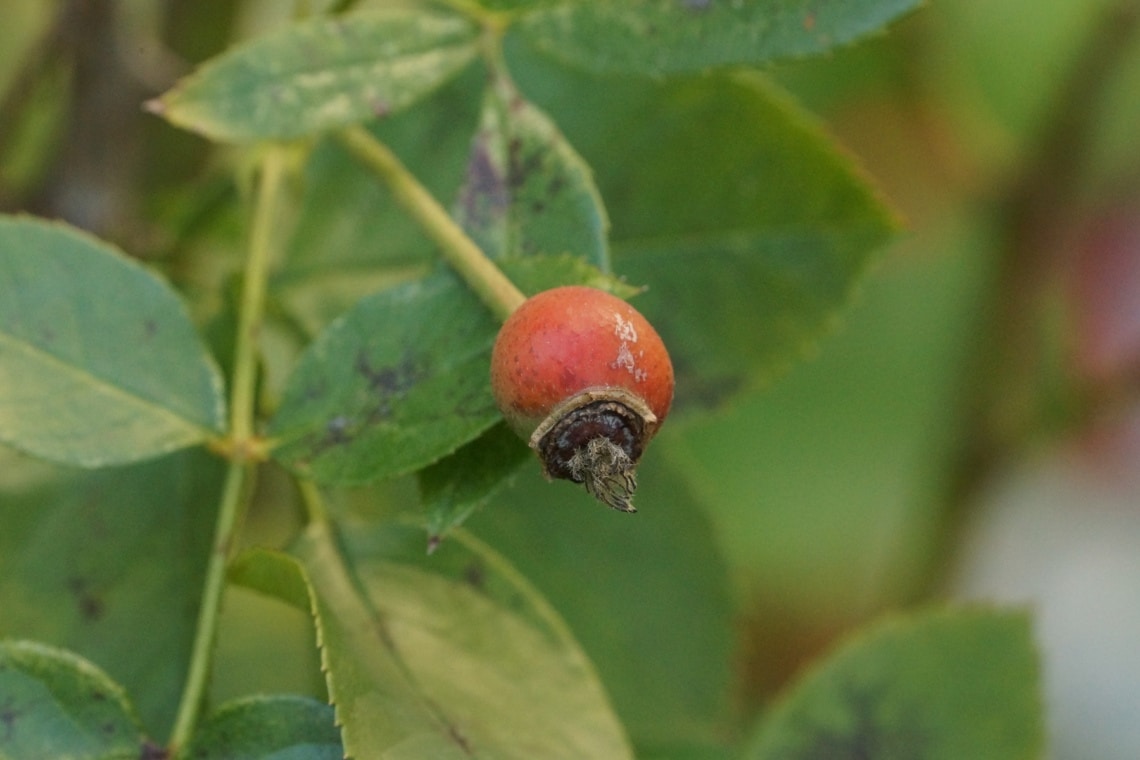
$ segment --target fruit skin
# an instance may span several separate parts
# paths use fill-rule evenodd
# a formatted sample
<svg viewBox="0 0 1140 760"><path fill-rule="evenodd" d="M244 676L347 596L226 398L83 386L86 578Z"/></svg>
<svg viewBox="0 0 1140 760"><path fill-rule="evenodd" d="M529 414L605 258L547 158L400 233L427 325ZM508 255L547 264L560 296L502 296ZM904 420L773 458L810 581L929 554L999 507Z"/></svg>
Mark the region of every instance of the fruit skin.
<svg viewBox="0 0 1140 760"><path fill-rule="evenodd" d="M583 482L589 491L616 508L632 512L629 497L636 485L632 475L640 455L669 413L673 397L674 373L665 345L647 320L628 303L602 290L581 286L565 286L539 293L522 304L503 324L492 352L491 379L495 400L510 426L540 454L547 476ZM601 437L613 443L617 448L589 443ZM564 449L559 454L550 449L556 444ZM620 493L608 493L611 486Z"/></svg>

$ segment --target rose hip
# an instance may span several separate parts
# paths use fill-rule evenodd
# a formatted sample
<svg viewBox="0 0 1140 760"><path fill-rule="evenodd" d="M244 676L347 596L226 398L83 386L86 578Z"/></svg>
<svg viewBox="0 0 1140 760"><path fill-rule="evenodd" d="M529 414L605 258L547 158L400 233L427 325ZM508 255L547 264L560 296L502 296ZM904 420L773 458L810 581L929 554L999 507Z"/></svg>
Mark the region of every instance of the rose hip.
<svg viewBox="0 0 1140 760"><path fill-rule="evenodd" d="M668 352L657 333L641 314L624 301L601 290L579 286L566 286L542 292L525 301L504 323L493 349L491 379L496 402L511 427L537 451L547 477L582 483L590 493L608 505L622 511L634 511L631 501L636 485L635 469L645 448L667 416L672 402L674 378Z"/></svg>

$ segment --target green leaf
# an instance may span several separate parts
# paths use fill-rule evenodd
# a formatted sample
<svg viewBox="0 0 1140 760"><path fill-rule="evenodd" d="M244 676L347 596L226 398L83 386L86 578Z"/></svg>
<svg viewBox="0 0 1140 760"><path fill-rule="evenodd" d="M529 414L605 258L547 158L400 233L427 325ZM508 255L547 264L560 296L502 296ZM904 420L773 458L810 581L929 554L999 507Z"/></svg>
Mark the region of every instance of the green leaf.
<svg viewBox="0 0 1140 760"><path fill-rule="evenodd" d="M515 67L528 72L527 90L552 113L595 170L614 223L611 242L616 272L648 289L635 303L660 332L672 355L677 376L677 408L717 405L768 380L794 362L834 326L871 262L893 233L896 221L866 180L814 122L777 89L756 75L730 75L658 84L636 79L603 79L551 69L526 58Z"/></svg>
<svg viewBox="0 0 1140 760"><path fill-rule="evenodd" d="M238 556L231 566L229 576L233 582L269 595L304 612L310 612L312 607L311 586L307 577L294 558L286 554L269 550L251 549Z"/></svg>
<svg viewBox="0 0 1140 760"><path fill-rule="evenodd" d="M165 283L111 247L70 228L29 218L0 217L0 440L32 454L63 463L97 467L143 459L199 443L223 428L222 381L177 296Z"/></svg>
<svg viewBox="0 0 1140 760"><path fill-rule="evenodd" d="M447 456L491 427L499 418L489 386L490 351L499 326L488 310L454 275L445 271L367 296L334 323L305 351L287 384L283 400L268 429L275 447L273 457L320 483L361 484L414 471ZM574 256L530 257L503 263L505 270L527 293L559 284L589 283L625 294L629 289Z"/></svg>
<svg viewBox="0 0 1140 760"><path fill-rule="evenodd" d="M341 760L344 756L339 730L334 723L334 709L325 703L299 696L275 695L243 698L223 705L200 725L184 753L185 757L197 760Z"/></svg>
<svg viewBox="0 0 1140 760"><path fill-rule="evenodd" d="M575 284L585 285L606 291L624 299L632 298L642 292L641 288L611 274L604 273L578 256L571 254L555 255L537 255L503 260L497 263L525 294L533 294L562 285Z"/></svg>
<svg viewBox="0 0 1140 760"><path fill-rule="evenodd" d="M837 3L821 3L816 0L735 0L731 3L708 0L629 0L601 3L590 0L571 0L526 15L517 23L518 33L532 45L572 65L597 72L623 72L654 76L702 71L711 67L765 63L774 59L817 54L870 33L919 4L919 0L849 0Z"/></svg>
<svg viewBox="0 0 1140 760"><path fill-rule="evenodd" d="M134 760L144 753L142 733L122 688L91 663L71 653L29 641L0 641L0 757L16 760L24 758L66 758L70 760Z"/></svg>
<svg viewBox="0 0 1140 760"><path fill-rule="evenodd" d="M362 483L412 471L446 455L491 426L498 416L489 389L489 352L497 328L494 318L453 275L445 273L392 288L361 300L351 311L333 323L306 351L288 383L282 404L269 426L269 435L277 441L274 457L319 482Z"/></svg>
<svg viewBox="0 0 1140 760"><path fill-rule="evenodd" d="M284 579L289 567L308 581L328 685L342 728L346 754L358 758L399 756L445 758L620 758L632 756L591 667L557 616L502 558L460 533L429 558L424 555L422 529L391 524L378 528L351 530L338 541L318 524L310 528L294 550L300 561L262 551L247 555L238 568L242 579L251 565L269 564L258 576L279 581L260 587L269 594L296 585Z"/></svg>
<svg viewBox="0 0 1140 760"><path fill-rule="evenodd" d="M620 180L629 194L623 195L620 272L649 287L639 303L674 352L681 402L715 404L736 389L754 387L801 357L820 337L832 329L869 266L894 232L896 221L867 182L808 117L758 77L737 77L669 88L655 126L652 152L628 157ZM629 149L650 135L636 128L625 135ZM686 160L669 162L666 156L684 156Z"/></svg>
<svg viewBox="0 0 1140 760"><path fill-rule="evenodd" d="M483 510L469 521L469 528L511 560L559 611L596 666L640 755L661 747L722 741L731 723L732 662L734 654L732 608L727 571L703 511L669 464L652 445L640 464L637 514L628 516L600 506L581 487L565 482L545 482L536 460L497 501L504 508Z"/></svg>
<svg viewBox="0 0 1140 760"><path fill-rule="evenodd" d="M166 736L178 703L189 657L221 480L222 463L199 449L132 466L91 472L42 466L42 473L24 484L6 477L0 493L0 637L35 639L72 650L98 663L129 689L151 735ZM10 455L0 461L0 471L8 475L35 472L30 462Z"/></svg>
<svg viewBox="0 0 1140 760"><path fill-rule="evenodd" d="M507 79L496 76L486 93L480 126L472 145L466 181L460 193L455 217L479 246L491 258L571 252L604 271L611 269L606 242L608 221L589 168L546 115L524 99Z"/></svg>
<svg viewBox="0 0 1140 760"><path fill-rule="evenodd" d="M919 757L929 760L1031 760L1040 756L1043 740L1037 661L1028 618L1022 614L982 610L961 610L931 613L895 619L868 630L840 649L794 686L791 692L764 718L748 756L752 760L798 760L867 757L890 760Z"/></svg>
<svg viewBox="0 0 1140 760"><path fill-rule="evenodd" d="M430 546L434 546L449 532L460 525L476 510L485 504L503 488L523 464L534 460L534 455L526 444L504 423L500 423L450 456L420 471L418 478L427 518L427 524Z"/></svg>
<svg viewBox="0 0 1140 760"><path fill-rule="evenodd" d="M383 751L402 746L414 749L420 757L459 758L466 756L430 705L426 703L394 649L386 628L379 625L375 613L361 595L345 564L336 541L323 525L312 524L298 549L300 559L266 550L251 550L237 560L232 572L234 581L295 604L297 587L306 588L307 608L313 616L321 655L321 663L344 743L345 754L360 760L383 756Z"/></svg>
<svg viewBox="0 0 1140 760"><path fill-rule="evenodd" d="M441 9L393 8L335 17L317 17L256 39L212 61L150 106L172 123L221 141L297 138L386 115L408 107L457 74L473 59L477 51L478 28L464 17Z"/></svg>

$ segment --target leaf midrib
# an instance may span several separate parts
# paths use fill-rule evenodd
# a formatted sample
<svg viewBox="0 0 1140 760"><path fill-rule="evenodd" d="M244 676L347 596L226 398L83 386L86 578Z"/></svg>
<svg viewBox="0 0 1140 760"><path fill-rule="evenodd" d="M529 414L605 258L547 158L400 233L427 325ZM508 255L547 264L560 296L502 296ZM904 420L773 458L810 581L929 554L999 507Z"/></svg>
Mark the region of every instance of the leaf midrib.
<svg viewBox="0 0 1140 760"><path fill-rule="evenodd" d="M22 353L29 356L43 364L60 368L65 373L79 379L81 385L86 384L95 388L110 396L125 399L128 405L134 405L151 412L158 418L174 420L179 426L195 431L204 438L214 434L214 430L186 417L167 406L162 405L157 399L147 397L103 378L94 373L70 363L30 342L18 338L7 332L0 331L0 348L13 347L17 353Z"/></svg>

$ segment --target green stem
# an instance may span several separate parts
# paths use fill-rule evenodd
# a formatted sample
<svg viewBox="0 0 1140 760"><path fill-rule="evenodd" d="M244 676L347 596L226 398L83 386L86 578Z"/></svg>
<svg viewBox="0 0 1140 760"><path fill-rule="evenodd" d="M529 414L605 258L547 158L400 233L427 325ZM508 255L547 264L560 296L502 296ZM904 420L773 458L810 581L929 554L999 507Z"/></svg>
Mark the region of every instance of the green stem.
<svg viewBox="0 0 1140 760"><path fill-rule="evenodd" d="M236 339L231 404L231 418L230 433L239 446L251 439L254 433L257 356L256 346L265 309L267 283L273 244L273 233L281 198L286 162L283 150L272 150L263 162L257 201L251 230L250 253L245 272Z"/></svg>
<svg viewBox="0 0 1140 760"><path fill-rule="evenodd" d="M431 194L386 146L361 127L352 127L342 132L340 136L345 146L385 181L398 203L408 212L439 247L444 258L469 286L500 319L505 319L527 298L478 247Z"/></svg>
<svg viewBox="0 0 1140 760"><path fill-rule="evenodd" d="M204 588L187 677L169 744L172 757L185 746L195 730L207 687L224 586L229 549L246 491L245 486L250 465L232 460L228 468L216 525L215 536L204 582Z"/></svg>
<svg viewBox="0 0 1140 760"><path fill-rule="evenodd" d="M296 483L302 497L302 501L306 512L306 519L309 524L324 524L329 522L328 512L321 494L315 483L306 479L298 479Z"/></svg>
<svg viewBox="0 0 1140 760"><path fill-rule="evenodd" d="M185 683L169 744L172 754L176 754L190 740L197 725L208 684L229 558L236 539L241 516L250 496L251 475L254 469L254 431L258 333L264 312L266 287L272 248L272 236L286 167L283 151L273 149L263 162L251 234L250 251L244 275L231 390L229 463L216 521L214 538L205 576L202 600Z"/></svg>

